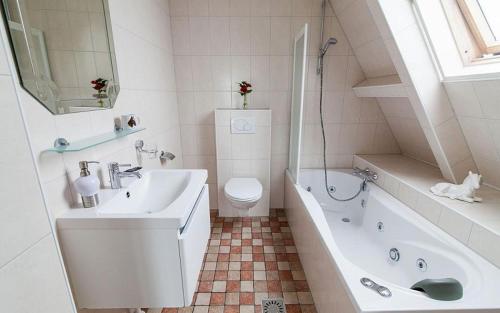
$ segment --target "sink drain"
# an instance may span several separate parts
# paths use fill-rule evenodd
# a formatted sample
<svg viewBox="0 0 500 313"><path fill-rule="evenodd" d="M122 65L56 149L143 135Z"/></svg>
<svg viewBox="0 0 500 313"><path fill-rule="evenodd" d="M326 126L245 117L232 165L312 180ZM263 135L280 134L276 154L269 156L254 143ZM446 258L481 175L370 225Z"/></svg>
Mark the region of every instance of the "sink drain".
<svg viewBox="0 0 500 313"><path fill-rule="evenodd" d="M266 300L262 300L262 312L265 313L286 313L286 311L284 303L282 299L264 299Z"/></svg>

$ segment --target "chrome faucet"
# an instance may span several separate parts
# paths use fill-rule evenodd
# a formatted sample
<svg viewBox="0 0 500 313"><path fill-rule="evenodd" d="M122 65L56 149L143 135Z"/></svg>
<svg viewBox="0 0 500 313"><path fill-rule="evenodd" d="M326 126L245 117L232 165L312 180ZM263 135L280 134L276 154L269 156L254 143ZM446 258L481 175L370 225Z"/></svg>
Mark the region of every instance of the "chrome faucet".
<svg viewBox="0 0 500 313"><path fill-rule="evenodd" d="M120 167L131 167L131 164L120 164L117 162L112 162L108 164L109 176L110 176L111 188L114 189L118 189L122 188L121 178L124 177L137 177L139 180L142 176L142 174L138 171L143 168L141 167L137 167L131 168L122 172L120 171Z"/></svg>
<svg viewBox="0 0 500 313"><path fill-rule="evenodd" d="M371 182L373 182L377 180L378 179L378 175L376 172L372 171L368 168L366 168L363 170L357 167L355 167L353 171L353 173L354 175L359 177L366 181Z"/></svg>

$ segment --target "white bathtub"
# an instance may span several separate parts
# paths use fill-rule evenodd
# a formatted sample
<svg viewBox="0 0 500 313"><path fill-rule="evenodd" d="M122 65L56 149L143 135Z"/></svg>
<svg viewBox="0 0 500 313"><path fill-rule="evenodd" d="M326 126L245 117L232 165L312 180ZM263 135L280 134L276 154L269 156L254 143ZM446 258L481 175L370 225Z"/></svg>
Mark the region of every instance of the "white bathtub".
<svg viewBox="0 0 500 313"><path fill-rule="evenodd" d="M350 202L338 202L330 199L325 190L322 170L301 170L300 185L295 185L287 173L285 204L289 221L296 243L319 313L378 312L431 312L435 311L458 312L500 312L500 269L492 265L371 182L367 190ZM455 278L462 284L464 293L460 300L450 301L437 301L409 288L416 282L428 278ZM329 184L335 186L337 197L348 197L358 190L361 180L349 173L353 170L329 170ZM373 290L362 285L360 281L364 276L386 287L393 293L390 297L383 297ZM389 251L393 248L399 249L400 259L396 262L389 258ZM426 261L427 269L423 272L417 265L418 258Z"/></svg>

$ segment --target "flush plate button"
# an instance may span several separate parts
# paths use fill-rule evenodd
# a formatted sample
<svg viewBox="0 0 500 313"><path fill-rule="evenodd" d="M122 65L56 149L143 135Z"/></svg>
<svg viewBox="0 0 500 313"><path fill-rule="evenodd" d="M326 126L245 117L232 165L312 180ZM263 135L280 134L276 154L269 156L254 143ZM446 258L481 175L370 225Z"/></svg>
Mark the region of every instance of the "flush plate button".
<svg viewBox="0 0 500 313"><path fill-rule="evenodd" d="M256 119L253 117L247 117L245 118L232 118L231 121L231 133L234 134L255 134L256 132Z"/></svg>

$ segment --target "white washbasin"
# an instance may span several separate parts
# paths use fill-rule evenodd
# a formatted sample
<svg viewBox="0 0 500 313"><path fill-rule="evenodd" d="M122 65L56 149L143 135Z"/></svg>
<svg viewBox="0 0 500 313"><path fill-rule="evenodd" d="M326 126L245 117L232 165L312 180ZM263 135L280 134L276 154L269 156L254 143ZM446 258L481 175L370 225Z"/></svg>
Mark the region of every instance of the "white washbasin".
<svg viewBox="0 0 500 313"><path fill-rule="evenodd" d="M124 188L110 200L98 207L97 212L103 214L127 214L146 213L150 214L169 209L169 206L183 194L190 184L196 184L197 173L192 171L180 171L157 170L151 171L144 174L141 179L136 180L126 188Z"/></svg>
<svg viewBox="0 0 500 313"><path fill-rule="evenodd" d="M206 182L207 176L207 170L152 170L144 172L141 179L133 179L129 185L117 191L108 199L103 201L98 207L87 209L72 209L57 218L59 228L91 227L108 228L111 222L115 226L124 227L128 225L133 226L132 220L140 220L141 227L160 227L179 228L185 224L198 197Z"/></svg>
<svg viewBox="0 0 500 313"><path fill-rule="evenodd" d="M76 300L80 308L97 309L150 307L180 307L190 305L196 289L199 273L202 267L205 250L210 236L209 190L206 184L207 170L153 170L144 172L141 179L132 178L122 180L125 187L119 190L101 190L102 204L95 208L70 210L57 218L57 227L62 250Z"/></svg>

